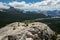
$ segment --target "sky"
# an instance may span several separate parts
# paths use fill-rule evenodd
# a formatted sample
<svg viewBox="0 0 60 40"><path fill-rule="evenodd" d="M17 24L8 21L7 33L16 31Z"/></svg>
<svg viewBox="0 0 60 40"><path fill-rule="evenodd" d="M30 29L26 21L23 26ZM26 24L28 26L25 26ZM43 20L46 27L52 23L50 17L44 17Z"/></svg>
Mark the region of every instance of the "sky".
<svg viewBox="0 0 60 40"><path fill-rule="evenodd" d="M11 6L18 9L29 10L33 11L34 10L36 11L40 10L44 11L45 10L52 10L50 11L55 10L60 10L60 0L0 0L0 8L7 9L11 7L9 6Z"/></svg>
<svg viewBox="0 0 60 40"><path fill-rule="evenodd" d="M28 3L30 2L31 3L35 2L33 3L37 2L41 1L40 2L44 0L0 0L0 2L8 2L17 1L21 2L19 1L24 1Z"/></svg>

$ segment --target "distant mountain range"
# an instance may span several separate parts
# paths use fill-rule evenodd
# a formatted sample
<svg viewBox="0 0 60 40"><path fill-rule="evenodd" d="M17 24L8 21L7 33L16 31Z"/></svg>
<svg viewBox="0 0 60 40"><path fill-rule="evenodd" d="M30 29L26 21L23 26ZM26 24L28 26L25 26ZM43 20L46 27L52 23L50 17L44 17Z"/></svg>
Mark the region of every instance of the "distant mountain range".
<svg viewBox="0 0 60 40"><path fill-rule="evenodd" d="M56 16L60 17L60 10L55 10L51 11L42 11L48 15L56 17L54 16Z"/></svg>
<svg viewBox="0 0 60 40"><path fill-rule="evenodd" d="M21 22L27 20L31 20L39 18L46 18L51 17L49 15L45 14L42 12L31 11L27 11L16 9L12 7L9 9L4 9L1 11L0 12L0 21L1 25L0 23L1 26L4 21L4 23L15 22Z"/></svg>
<svg viewBox="0 0 60 40"><path fill-rule="evenodd" d="M11 13L14 14L25 14L23 13L28 14L36 14L36 13L41 15L42 14L46 16L51 16L52 17L59 16L60 18L60 11L59 10L49 11L37 11L39 12L35 11L28 11L22 10L12 7L8 8L10 9L0 9L2 12L10 13L11 15Z"/></svg>

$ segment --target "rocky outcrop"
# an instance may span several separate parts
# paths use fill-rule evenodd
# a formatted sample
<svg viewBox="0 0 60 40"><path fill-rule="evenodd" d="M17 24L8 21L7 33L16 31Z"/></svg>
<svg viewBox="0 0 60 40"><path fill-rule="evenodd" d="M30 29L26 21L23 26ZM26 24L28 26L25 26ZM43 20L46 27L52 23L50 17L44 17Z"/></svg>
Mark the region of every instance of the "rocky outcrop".
<svg viewBox="0 0 60 40"><path fill-rule="evenodd" d="M47 40L51 40L53 37L52 37L54 34L54 37L57 36L57 34L49 28L46 24L38 22L29 23L27 27L26 28L26 24L25 23L15 22L17 23L13 23L8 25L1 29L0 30L0 40L43 40L43 39Z"/></svg>

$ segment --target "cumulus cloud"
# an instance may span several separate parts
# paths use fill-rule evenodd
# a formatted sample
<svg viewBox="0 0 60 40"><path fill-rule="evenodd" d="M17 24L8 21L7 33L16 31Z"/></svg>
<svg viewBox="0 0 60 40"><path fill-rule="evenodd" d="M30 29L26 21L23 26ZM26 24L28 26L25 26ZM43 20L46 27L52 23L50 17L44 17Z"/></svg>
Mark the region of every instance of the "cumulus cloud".
<svg viewBox="0 0 60 40"><path fill-rule="evenodd" d="M10 2L7 4L15 8L27 10L60 10L60 0L42 0L44 1L33 3L26 3L25 1L19 2L16 1ZM8 7L2 4L4 3L0 3L1 6Z"/></svg>
<svg viewBox="0 0 60 40"><path fill-rule="evenodd" d="M40 10L59 10L60 9L59 5L60 6L60 3L59 2L60 2L60 0L45 0L41 2L37 2L37 3L33 4L33 6L35 5L38 9L40 9ZM59 3L59 4L58 4Z"/></svg>
<svg viewBox="0 0 60 40"><path fill-rule="evenodd" d="M5 4L7 3L0 2L0 8L3 9L7 9L10 8L6 5Z"/></svg>
<svg viewBox="0 0 60 40"><path fill-rule="evenodd" d="M33 3L27 3L24 1L20 2L16 2L15 0L15 2L11 2L8 4L16 8L26 9L31 10L60 10L60 0L43 0L45 1L38 2L31 4Z"/></svg>

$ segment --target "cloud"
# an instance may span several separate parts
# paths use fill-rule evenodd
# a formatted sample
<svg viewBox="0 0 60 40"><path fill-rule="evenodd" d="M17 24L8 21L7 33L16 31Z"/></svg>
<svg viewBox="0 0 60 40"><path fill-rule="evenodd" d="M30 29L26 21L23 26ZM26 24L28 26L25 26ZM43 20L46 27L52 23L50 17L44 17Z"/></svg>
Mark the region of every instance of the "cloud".
<svg viewBox="0 0 60 40"><path fill-rule="evenodd" d="M10 2L7 4L15 8L27 10L33 10L31 11L36 10L60 10L60 0L42 0L44 1L33 3L27 3L24 1L19 2L17 1ZM1 6L0 9L3 5L3 8L7 8L8 7L3 4L5 3L0 3Z"/></svg>
<svg viewBox="0 0 60 40"><path fill-rule="evenodd" d="M59 8L60 5L59 1L60 3L60 0L43 0L45 1L35 3L34 5L33 3L33 7L35 5L38 9L43 10L60 10L60 6ZM59 4L58 4L58 3L59 3Z"/></svg>
<svg viewBox="0 0 60 40"><path fill-rule="evenodd" d="M7 9L10 8L6 5L5 4L7 3L0 2L0 9Z"/></svg>
<svg viewBox="0 0 60 40"><path fill-rule="evenodd" d="M16 8L20 8L18 9L22 8L22 9L26 7L26 8L29 7L29 3L28 5L25 1L19 2L13 1L15 2L10 2L9 5Z"/></svg>
<svg viewBox="0 0 60 40"><path fill-rule="evenodd" d="M19 2L13 1L15 2L10 2L9 5L13 6L13 7L22 9L33 10L60 10L60 0L44 0L44 1L33 3L26 3L25 1Z"/></svg>

